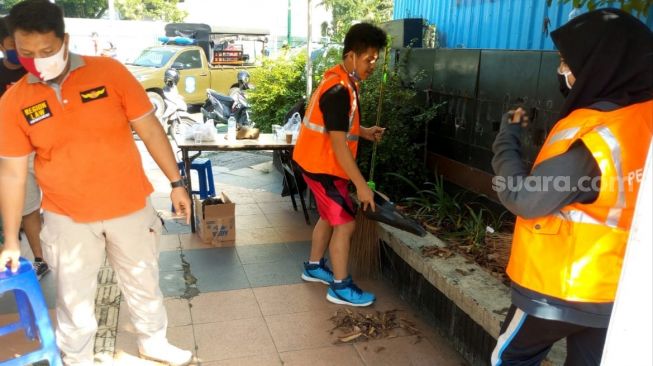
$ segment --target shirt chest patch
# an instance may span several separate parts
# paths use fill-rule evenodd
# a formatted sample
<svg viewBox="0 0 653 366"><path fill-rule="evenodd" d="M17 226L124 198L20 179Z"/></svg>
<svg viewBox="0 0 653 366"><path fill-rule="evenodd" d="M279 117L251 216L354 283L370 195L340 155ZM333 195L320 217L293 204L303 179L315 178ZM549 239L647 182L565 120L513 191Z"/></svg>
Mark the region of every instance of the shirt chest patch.
<svg viewBox="0 0 653 366"><path fill-rule="evenodd" d="M108 95L107 88L104 86L100 86L95 88L80 92L81 101L84 103L92 102L93 101L108 97Z"/></svg>
<svg viewBox="0 0 653 366"><path fill-rule="evenodd" d="M47 101L43 101L28 107L21 109L29 125L33 125L46 119L52 117L52 113Z"/></svg>

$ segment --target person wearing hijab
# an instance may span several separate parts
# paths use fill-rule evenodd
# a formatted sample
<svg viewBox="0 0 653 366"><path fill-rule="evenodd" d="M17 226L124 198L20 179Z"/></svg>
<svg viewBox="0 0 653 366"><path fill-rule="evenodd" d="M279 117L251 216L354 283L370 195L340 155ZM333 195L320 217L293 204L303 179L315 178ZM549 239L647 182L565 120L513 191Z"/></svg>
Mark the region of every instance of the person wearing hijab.
<svg viewBox="0 0 653 366"><path fill-rule="evenodd" d="M558 121L549 133L531 170L524 165L520 151L520 130L526 124L522 108L506 113L493 147L494 187L501 201L517 218L507 273L512 282L512 305L504 322L491 361L493 365L535 365L542 362L554 343L563 338L567 341L567 365L600 365L601 358L645 161L653 132L653 32L634 17L618 9L599 9L576 17L552 33L553 40L560 53L561 62L557 71L561 91L566 97Z"/></svg>

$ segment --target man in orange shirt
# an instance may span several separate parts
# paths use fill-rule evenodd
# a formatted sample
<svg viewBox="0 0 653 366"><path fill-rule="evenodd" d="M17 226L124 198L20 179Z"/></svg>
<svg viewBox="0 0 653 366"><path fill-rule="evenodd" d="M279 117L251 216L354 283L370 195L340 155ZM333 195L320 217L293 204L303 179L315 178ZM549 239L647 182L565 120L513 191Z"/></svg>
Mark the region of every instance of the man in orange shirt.
<svg viewBox="0 0 653 366"><path fill-rule="evenodd" d="M94 305L98 271L106 256L114 269L134 326L138 333L138 345L141 356L173 365L186 365L192 360L192 353L170 345L166 339L167 318L159 285L158 246L161 223L148 198L153 189L145 175L139 153L132 136L132 129L137 133L158 165L172 183L171 199L176 211L185 213L189 221L190 198L184 188L170 144L143 89L125 67L113 59L104 57L83 57L69 52L69 36L65 33L62 9L46 0L28 0L14 5L9 14L9 29L14 38L20 62L30 74L11 87L0 101L0 206L6 237L5 247L0 256L0 265L10 264L12 271L17 270L20 251L17 239L25 188L28 154L36 152L35 167L36 177L43 192L44 225L41 233L44 256L52 268L57 286L57 344L63 353L65 365L92 365L94 337L97 327Z"/></svg>

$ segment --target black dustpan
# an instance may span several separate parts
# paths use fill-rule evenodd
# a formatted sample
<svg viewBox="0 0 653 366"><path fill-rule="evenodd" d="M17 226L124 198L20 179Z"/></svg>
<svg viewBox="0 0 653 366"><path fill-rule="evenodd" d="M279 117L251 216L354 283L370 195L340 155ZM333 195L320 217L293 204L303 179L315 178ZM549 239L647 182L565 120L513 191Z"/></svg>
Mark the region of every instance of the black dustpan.
<svg viewBox="0 0 653 366"><path fill-rule="evenodd" d="M427 234L426 230L419 224L415 221L404 216L397 210L393 203L382 195L375 191L374 192L374 201L377 209L373 212L369 207L363 211L364 215L369 219L387 224L401 230L423 237Z"/></svg>

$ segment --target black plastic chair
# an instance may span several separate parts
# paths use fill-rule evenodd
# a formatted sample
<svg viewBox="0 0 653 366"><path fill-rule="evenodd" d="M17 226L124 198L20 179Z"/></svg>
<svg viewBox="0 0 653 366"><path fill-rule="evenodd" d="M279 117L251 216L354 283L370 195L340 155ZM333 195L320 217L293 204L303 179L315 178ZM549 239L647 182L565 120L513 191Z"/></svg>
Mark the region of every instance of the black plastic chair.
<svg viewBox="0 0 653 366"><path fill-rule="evenodd" d="M303 193L308 190L304 182L300 187L299 180L303 181L298 168L292 159L292 151L283 150L279 151L279 155L284 177L283 183L285 187L288 187L288 192L291 198L294 210L298 210L297 204L294 196L296 192L299 197L300 202L307 225L311 225L311 222Z"/></svg>

